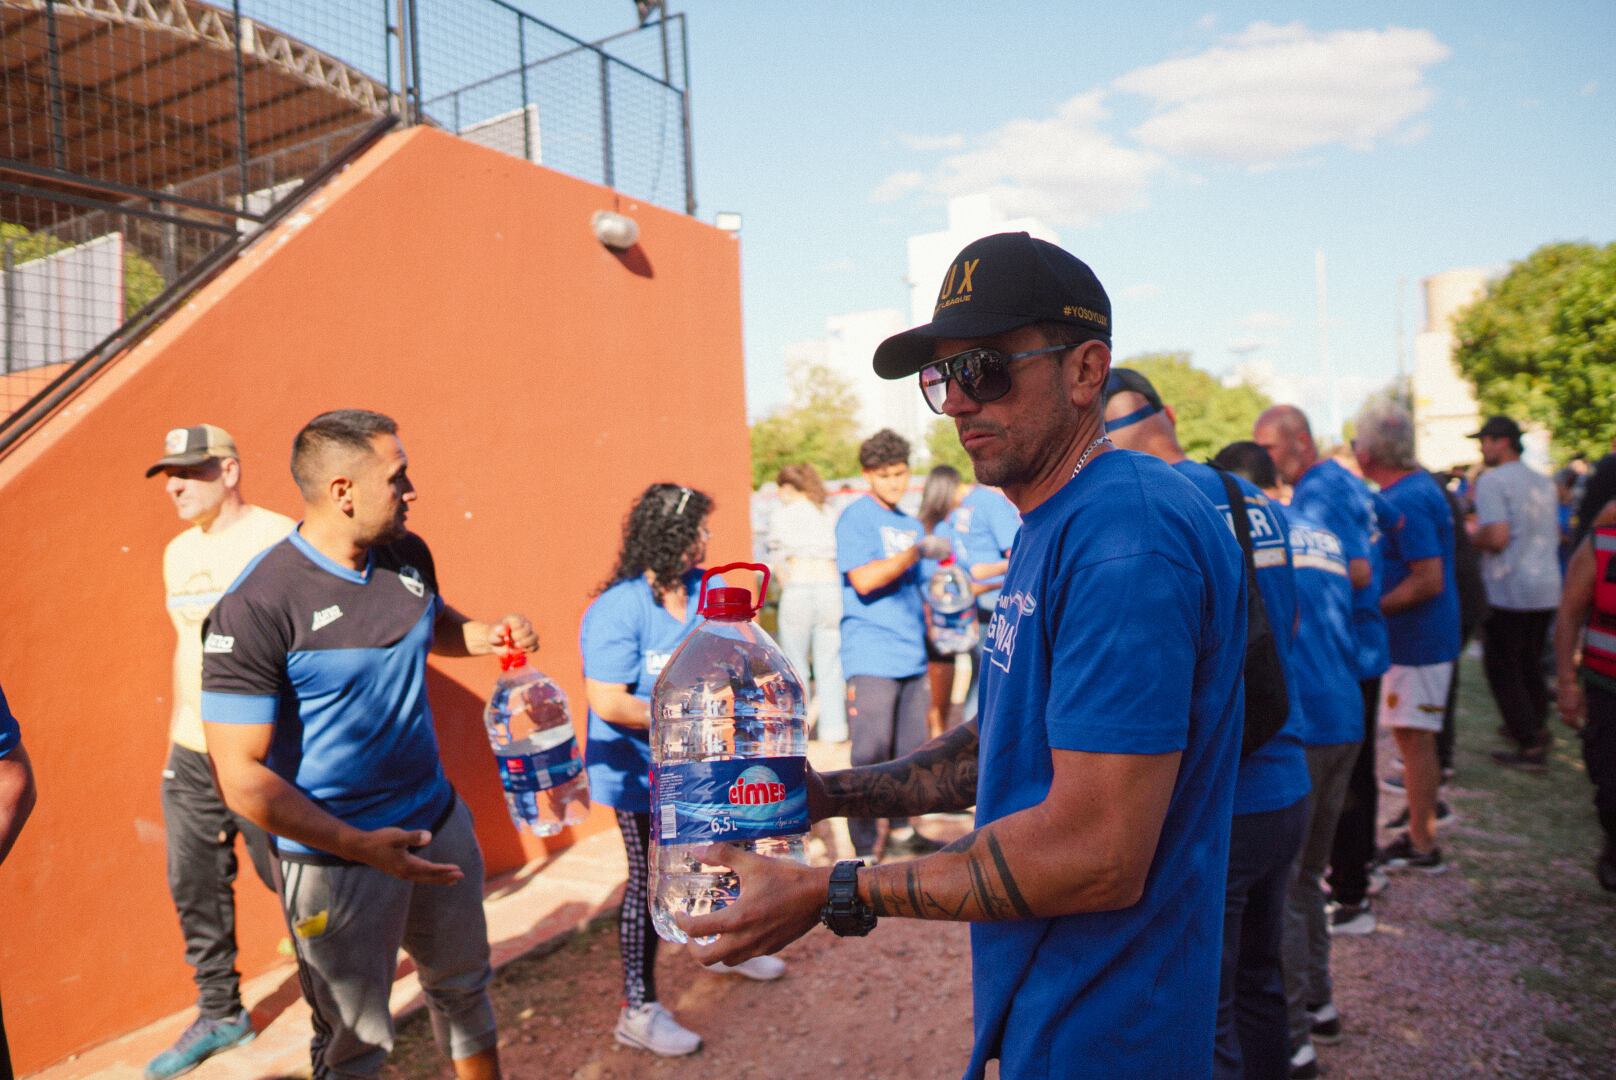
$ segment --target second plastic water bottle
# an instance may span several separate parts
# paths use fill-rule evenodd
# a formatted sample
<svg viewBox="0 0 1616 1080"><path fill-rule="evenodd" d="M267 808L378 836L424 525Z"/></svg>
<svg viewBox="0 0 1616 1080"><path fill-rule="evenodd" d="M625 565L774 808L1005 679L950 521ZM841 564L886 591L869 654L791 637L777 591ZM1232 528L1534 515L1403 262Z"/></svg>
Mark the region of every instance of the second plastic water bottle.
<svg viewBox="0 0 1616 1080"><path fill-rule="evenodd" d="M937 571L933 573L927 585L926 598L929 609L928 636L938 652L951 656L971 652L976 646L979 636L974 592L969 574L950 556L942 560Z"/></svg>
<svg viewBox="0 0 1616 1080"><path fill-rule="evenodd" d="M564 827L582 823L590 808L588 786L563 690L544 674L526 666L526 657L520 650L508 649L500 654L501 672L484 711L484 721L499 769L508 809L516 827L542 837L556 835Z"/></svg>
<svg viewBox="0 0 1616 1080"><path fill-rule="evenodd" d="M651 698L651 825L655 846L650 882L653 923L660 937L675 943L688 940L672 918L677 910L699 915L726 906L739 896L739 879L730 869L706 865L695 853L709 843L724 842L762 854L805 861L805 838L809 827L806 780L806 711L801 680L772 637L752 620L757 612L748 589L707 587L715 575L740 568L764 573L760 598L767 594L768 568L755 564L732 564L708 570L702 579L699 611L703 619L680 644L659 676Z"/></svg>

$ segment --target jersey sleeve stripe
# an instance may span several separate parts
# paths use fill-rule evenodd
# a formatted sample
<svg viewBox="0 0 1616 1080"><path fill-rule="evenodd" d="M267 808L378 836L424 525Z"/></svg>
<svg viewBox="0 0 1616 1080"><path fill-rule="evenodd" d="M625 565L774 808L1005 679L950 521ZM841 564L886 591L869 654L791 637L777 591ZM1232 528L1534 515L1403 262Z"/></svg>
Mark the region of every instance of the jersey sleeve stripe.
<svg viewBox="0 0 1616 1080"><path fill-rule="evenodd" d="M201 696L201 707L202 717L205 722L234 724L274 724L278 715L279 698L275 695L244 695L205 690Z"/></svg>

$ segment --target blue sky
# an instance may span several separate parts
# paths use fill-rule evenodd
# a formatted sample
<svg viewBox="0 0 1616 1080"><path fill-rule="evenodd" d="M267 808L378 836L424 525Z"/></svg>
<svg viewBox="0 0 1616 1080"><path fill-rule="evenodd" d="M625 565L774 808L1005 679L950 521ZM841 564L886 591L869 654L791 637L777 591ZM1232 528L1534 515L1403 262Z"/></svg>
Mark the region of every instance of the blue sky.
<svg viewBox="0 0 1616 1080"><path fill-rule="evenodd" d="M741 212L748 397L754 415L785 399L784 346L821 335L827 316L880 307L907 309L905 237L943 228L947 196L989 190L1007 212L1039 215L1098 273L1113 297L1116 355L1186 349L1198 365L1219 374L1243 362L1261 364L1321 402L1313 253L1322 248L1329 268L1330 350L1345 411L1396 372L1398 278L1404 279L1404 333L1409 340L1423 318L1418 279L1455 266L1502 265L1551 240L1616 240L1616 3L1587 2L1306 5L828 2L792 5L738 0L674 0L689 19L698 213ZM632 25L631 4L526 0L533 13L592 39Z"/></svg>

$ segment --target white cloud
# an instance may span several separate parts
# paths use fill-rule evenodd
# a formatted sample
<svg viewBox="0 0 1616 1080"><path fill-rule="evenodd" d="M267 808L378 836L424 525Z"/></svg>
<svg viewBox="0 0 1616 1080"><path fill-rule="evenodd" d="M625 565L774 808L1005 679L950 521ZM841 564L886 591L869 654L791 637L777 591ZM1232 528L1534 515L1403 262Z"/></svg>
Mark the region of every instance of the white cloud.
<svg viewBox="0 0 1616 1080"><path fill-rule="evenodd" d="M899 134L898 141L907 149L922 152L963 149L965 142L964 135L956 133L945 135L929 135Z"/></svg>
<svg viewBox="0 0 1616 1080"><path fill-rule="evenodd" d="M904 171L888 175L872 193L870 197L874 203L887 203L896 201L923 188L926 183L926 178L922 173L915 171Z"/></svg>
<svg viewBox="0 0 1616 1080"><path fill-rule="evenodd" d="M986 134L969 140L963 151L949 155L929 174L899 173L885 180L875 197L890 199L922 189L947 197L988 194L997 210L1008 217L1032 216L1054 225L1087 225L1111 213L1142 206L1148 181L1165 165L1164 159L1150 151L1121 145L1099 126L1109 115L1103 104L1104 91L1091 91L1068 100L1052 116L1039 119L1017 118Z"/></svg>
<svg viewBox="0 0 1616 1080"><path fill-rule="evenodd" d="M1141 301L1154 299L1160 295L1161 287L1154 283L1142 283L1124 287L1119 294L1123 299Z"/></svg>
<svg viewBox="0 0 1616 1080"><path fill-rule="evenodd" d="M1206 13L1198 19L1196 24L1199 29L1209 31L1215 27L1217 20L1217 16L1213 13Z"/></svg>
<svg viewBox="0 0 1616 1080"><path fill-rule="evenodd" d="M1241 337L1230 341L1227 346L1228 350L1234 354L1244 356L1268 347L1274 343L1273 338L1253 337Z"/></svg>
<svg viewBox="0 0 1616 1080"><path fill-rule="evenodd" d="M1429 106L1435 94L1423 79L1427 68L1445 59L1451 51L1429 31L1401 28L1315 32L1298 23L1281 26L1260 21L1203 52L1136 69L1115 80L1115 88L1152 99L1157 111L1132 132L1141 143L1168 153L1251 166L1271 165L1316 147L1340 143L1362 151L1395 134Z"/></svg>
<svg viewBox="0 0 1616 1080"><path fill-rule="evenodd" d="M1592 96L1597 92L1599 84L1596 80L1590 80L1581 87L1580 94L1583 96Z"/></svg>

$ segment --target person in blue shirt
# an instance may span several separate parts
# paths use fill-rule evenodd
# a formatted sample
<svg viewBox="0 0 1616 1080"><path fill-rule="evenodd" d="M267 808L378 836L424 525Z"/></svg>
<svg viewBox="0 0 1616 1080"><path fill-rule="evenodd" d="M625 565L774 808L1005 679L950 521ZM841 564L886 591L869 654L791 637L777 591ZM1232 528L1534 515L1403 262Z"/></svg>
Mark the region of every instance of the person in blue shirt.
<svg viewBox="0 0 1616 1080"><path fill-rule="evenodd" d="M399 948L413 956L440 1045L462 1080L499 1076L498 1033L487 987L492 972L482 896L483 862L469 813L444 774L426 686L428 653L453 656L486 655L500 642L532 653L539 641L528 618L511 614L493 623L469 619L442 600L431 550L405 526L417 494L394 420L369 410L347 409L320 414L306 424L293 441L292 472L304 501L304 518L295 531L251 561L204 619L201 711L207 747L227 806L273 835L284 911L297 954L300 981L315 1021L310 1050L315 1078L377 1076L391 1047L394 1029L387 999Z"/></svg>
<svg viewBox="0 0 1616 1080"><path fill-rule="evenodd" d="M1436 799L1440 776L1437 741L1461 637L1453 522L1442 488L1415 462L1412 418L1396 403L1373 403L1357 417L1354 450L1365 478L1378 485L1385 500L1401 515L1402 525L1386 542L1381 607L1386 616L1391 665L1382 681L1380 723L1391 729L1404 762L1404 784L1408 802L1408 830L1378 852L1377 861L1389 869L1412 868L1435 874L1446 868L1436 841Z"/></svg>
<svg viewBox="0 0 1616 1080"><path fill-rule="evenodd" d="M972 921L974 1044L965 1080L978 1080L994 1058L1003 1077L1202 1079L1211 1075L1217 1005L1222 897L1244 707L1245 579L1239 547L1215 509L1184 476L1150 456L1110 449L1101 424L1102 395L1110 363L1110 306L1090 268L1067 251L1019 232L975 240L951 264L931 323L888 339L876 352L876 371L889 379L916 375L930 407L950 417L981 482L1002 488L1024 517L988 634L979 715L895 763L810 776L810 810L815 817L893 815L976 807L976 829L936 854L902 863L809 868L716 844L704 857L738 869L741 899L723 912L678 919L687 933L719 935L697 955L729 960L776 951L822 921L838 935L868 934L883 916Z"/></svg>
<svg viewBox="0 0 1616 1080"><path fill-rule="evenodd" d="M926 534L921 522L898 508L910 479L909 442L885 428L860 444L859 461L870 492L846 506L836 524L837 564L844 584L840 658L847 686L848 722L852 739L851 762L854 767L887 762L911 752L927 741L927 714L930 706L921 559L941 559L952 551L946 538ZM926 853L939 847L901 818L891 820L885 847L892 852ZM876 853L880 822L872 818L850 818L847 827L858 858L870 859Z"/></svg>
<svg viewBox="0 0 1616 1080"><path fill-rule="evenodd" d="M1224 914L1223 948L1215 1077L1282 1077L1288 1075L1291 1053L1281 952L1291 869L1305 831L1310 780L1300 734L1302 726L1298 678L1292 662L1297 604L1286 517L1281 508L1245 479L1235 478L1246 504L1258 585L1285 675L1291 709L1282 729L1241 759L1235 791ZM1191 481L1234 529L1229 496L1216 469L1187 458L1176 436L1176 414L1141 372L1119 367L1110 373L1105 411L1107 431L1118 446L1157 456Z"/></svg>
<svg viewBox="0 0 1616 1080"><path fill-rule="evenodd" d="M658 1000L654 973L659 939L652 927L648 903L652 836L650 820L650 697L658 675L696 622L698 595L709 532L710 497L697 489L670 483L653 483L635 500L624 523L622 542L613 567L584 614L579 635L589 710L586 760L592 801L614 808L627 855L628 876L619 912L620 953L623 967L623 1004L613 1033L617 1042L665 1056L679 1056L699 1050L702 1038L682 1026ZM768 956L730 969L753 979L772 979L784 974L784 962Z"/></svg>
<svg viewBox="0 0 1616 1080"><path fill-rule="evenodd" d="M958 547L962 549L962 560L978 589L977 608L979 621L983 629L991 620L1008 563L1008 557L1021 524L1020 514L1012 503L997 489L973 483L965 486L958 506L948 518ZM982 658L980 645L973 655L970 682L967 688L963 716L964 721L974 719L977 713Z"/></svg>
<svg viewBox="0 0 1616 1080"><path fill-rule="evenodd" d="M1291 509L1321 524L1341 542L1353 591L1353 628L1356 650L1354 669L1360 688L1362 720L1359 750L1348 781L1330 858L1331 934L1360 936L1374 932L1376 923L1369 894L1370 867L1376 853L1379 793L1376 760L1380 680L1390 663L1385 616L1380 610L1382 545L1385 537L1400 525L1395 510L1336 460L1320 457L1307 416L1294 405L1277 405L1258 416L1252 438L1270 454L1280 479L1292 486Z"/></svg>
<svg viewBox="0 0 1616 1080"><path fill-rule="evenodd" d="M31 762L22 743L20 726L10 710L3 689L0 687L0 865L5 861L37 801L37 793ZM0 1013L0 1076L10 1078L12 1073L3 1017Z"/></svg>
<svg viewBox="0 0 1616 1080"><path fill-rule="evenodd" d="M1283 956L1292 1050L1291 1075L1294 1079L1318 1075L1313 1039L1331 1043L1340 1038L1341 1028L1330 980L1326 895L1321 887L1347 782L1360 746L1362 706L1356 671L1356 641L1353 626L1353 598L1346 553L1339 539L1305 509L1291 505L1288 521L1299 618L1291 660L1304 721L1299 733L1305 746L1311 787L1304 841L1292 871L1288 894ZM1269 454L1256 442L1236 442L1220 450L1213 463L1249 480L1271 498L1279 499L1278 477Z"/></svg>

